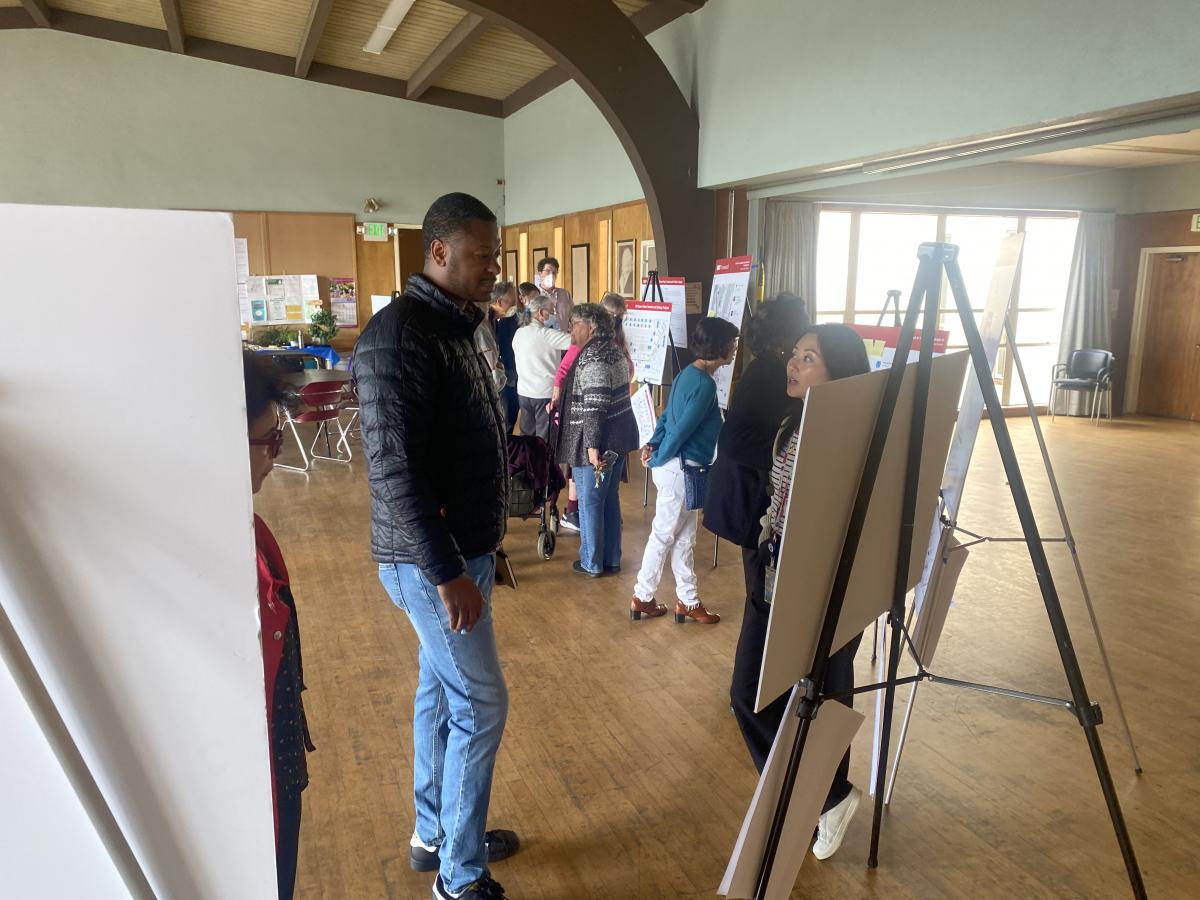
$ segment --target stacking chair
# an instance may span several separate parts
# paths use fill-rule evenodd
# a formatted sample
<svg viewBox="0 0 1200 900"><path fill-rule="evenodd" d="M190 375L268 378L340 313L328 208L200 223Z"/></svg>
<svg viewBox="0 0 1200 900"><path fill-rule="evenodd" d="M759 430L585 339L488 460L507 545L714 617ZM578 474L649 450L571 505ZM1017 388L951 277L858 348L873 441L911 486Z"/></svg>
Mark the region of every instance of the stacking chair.
<svg viewBox="0 0 1200 900"><path fill-rule="evenodd" d="M1052 371L1051 391L1048 405L1052 420L1059 391L1078 392L1091 392L1091 419L1098 425L1105 403L1107 403L1107 418L1112 421L1112 380L1115 358L1110 351L1097 349L1080 349L1072 351L1067 364L1056 364Z"/></svg>
<svg viewBox="0 0 1200 900"><path fill-rule="evenodd" d="M301 388L298 395L297 412L293 413L289 405L284 405L284 415L304 462L304 467L290 466L276 463L276 468L307 473L314 458L348 464L351 459L350 447L340 423L340 414L343 407L345 382L313 382ZM296 427L300 423L320 423L307 453ZM336 423L340 434L336 456L330 442L330 422ZM327 453L323 455L316 452L316 445L324 433Z"/></svg>

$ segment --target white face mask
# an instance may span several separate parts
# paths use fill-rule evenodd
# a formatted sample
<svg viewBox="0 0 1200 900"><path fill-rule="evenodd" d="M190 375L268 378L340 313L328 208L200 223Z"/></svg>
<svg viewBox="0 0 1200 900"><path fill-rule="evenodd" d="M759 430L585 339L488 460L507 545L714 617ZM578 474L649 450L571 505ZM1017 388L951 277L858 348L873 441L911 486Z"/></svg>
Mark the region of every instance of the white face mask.
<svg viewBox="0 0 1200 900"><path fill-rule="evenodd" d="M541 282L541 287L548 290L554 288L555 277L553 272L542 275Z"/></svg>

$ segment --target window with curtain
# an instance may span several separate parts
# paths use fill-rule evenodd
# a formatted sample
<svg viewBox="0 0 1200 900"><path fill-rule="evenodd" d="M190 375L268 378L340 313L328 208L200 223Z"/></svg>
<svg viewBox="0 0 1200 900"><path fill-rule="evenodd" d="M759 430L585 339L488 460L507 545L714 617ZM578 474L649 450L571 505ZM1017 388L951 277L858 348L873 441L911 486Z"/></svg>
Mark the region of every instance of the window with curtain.
<svg viewBox="0 0 1200 900"><path fill-rule="evenodd" d="M1010 313L1016 329L1017 345L1035 403L1047 403L1051 369L1056 360L1078 217L1060 213L943 212L919 209L832 208L821 207L818 232L816 321L876 324L884 307L888 290L900 290L902 309L908 303L917 267L916 250L920 243L939 239L960 246L959 262L973 310L979 315L984 309L1000 240L1012 231L1024 230L1026 238L1014 305ZM995 374L1004 405L1023 405L1024 401L1006 340L999 353ZM938 327L949 331L949 350L965 348L965 338L948 286L943 279ZM892 323L890 309L883 323Z"/></svg>

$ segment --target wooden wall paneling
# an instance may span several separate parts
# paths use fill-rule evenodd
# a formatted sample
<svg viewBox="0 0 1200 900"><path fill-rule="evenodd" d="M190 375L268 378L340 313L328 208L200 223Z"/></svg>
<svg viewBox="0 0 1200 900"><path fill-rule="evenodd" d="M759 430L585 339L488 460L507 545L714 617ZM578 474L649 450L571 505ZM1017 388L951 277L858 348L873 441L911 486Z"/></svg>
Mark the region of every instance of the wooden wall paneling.
<svg viewBox="0 0 1200 900"><path fill-rule="evenodd" d="M572 290L573 297L576 303L593 302L600 296L596 291L595 260L595 212L585 212L564 216L563 235L564 248L563 253L566 258L562 260L564 267L569 267L569 276L568 289ZM572 255L572 247L581 244L588 244L588 283L584 290L574 290L575 276Z"/></svg>
<svg viewBox="0 0 1200 900"><path fill-rule="evenodd" d="M598 214L596 219L594 249L595 247L595 258L592 264L594 286L593 291L594 297L597 301L607 292L611 290L612 278L611 266L612 252L612 221L610 216Z"/></svg>
<svg viewBox="0 0 1200 900"><path fill-rule="evenodd" d="M270 275L299 274L316 274L328 277L356 277L355 218L352 214L332 213L286 213L270 212L266 214L267 244L268 252L266 262Z"/></svg>
<svg viewBox="0 0 1200 900"><path fill-rule="evenodd" d="M520 277L520 264L519 241L520 229L516 226L507 226L502 231L502 239L505 264L503 278L519 283L522 279ZM507 263L509 253L517 250L517 266L510 269Z"/></svg>
<svg viewBox="0 0 1200 900"><path fill-rule="evenodd" d="M1190 227L1191 219L1200 209L1167 212L1117 216L1114 270L1114 286L1119 292L1118 302L1113 324L1113 350L1117 358L1114 392L1115 413L1130 413L1134 411L1122 409L1129 360L1140 253L1143 248L1152 247L1200 246L1200 232L1191 232Z"/></svg>
<svg viewBox="0 0 1200 900"><path fill-rule="evenodd" d="M397 228L395 240L397 244L399 277L398 288L402 290L410 275L422 272L424 268L424 247L421 229L415 228Z"/></svg>
<svg viewBox="0 0 1200 900"><path fill-rule="evenodd" d="M235 237L246 239L249 261L249 271L251 275L258 276L273 274L267 270L267 244L266 213L260 212L231 212Z"/></svg>
<svg viewBox="0 0 1200 900"><path fill-rule="evenodd" d="M1137 405L1137 413L1195 420L1200 395L1200 252L1152 255L1146 290L1146 322Z"/></svg>
<svg viewBox="0 0 1200 900"><path fill-rule="evenodd" d="M356 285L358 329L341 328L334 340L334 348L351 350L361 331L371 316L371 295L389 295L396 289L395 248L395 238L386 242L366 241L359 235L356 239L356 262L358 274Z"/></svg>
<svg viewBox="0 0 1200 900"><path fill-rule="evenodd" d="M528 233L523 226L519 233L518 241L520 274L519 279L522 282L532 282L532 264L529 258L529 244Z"/></svg>
<svg viewBox="0 0 1200 900"><path fill-rule="evenodd" d="M551 254L560 261L560 272L569 264L569 260L566 258L569 254L564 246L564 228L563 219L556 219L553 232L554 236L551 248Z"/></svg>
<svg viewBox="0 0 1200 900"><path fill-rule="evenodd" d="M540 260L535 257L535 252L544 249L553 257L554 253L555 220L546 220L530 223L527 228L528 240L528 251L530 258L530 266L529 270L531 275L536 274L536 265Z"/></svg>

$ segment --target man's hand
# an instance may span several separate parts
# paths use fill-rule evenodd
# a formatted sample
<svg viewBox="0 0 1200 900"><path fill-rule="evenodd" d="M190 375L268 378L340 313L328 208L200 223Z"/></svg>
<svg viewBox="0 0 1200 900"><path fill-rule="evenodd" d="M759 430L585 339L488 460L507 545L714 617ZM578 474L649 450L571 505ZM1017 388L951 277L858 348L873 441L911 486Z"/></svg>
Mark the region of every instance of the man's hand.
<svg viewBox="0 0 1200 900"><path fill-rule="evenodd" d="M437 586L438 593L449 614L450 626L453 631L471 631L481 616L484 600L477 584L468 575L464 574L452 580Z"/></svg>
<svg viewBox="0 0 1200 900"><path fill-rule="evenodd" d="M644 467L647 466L653 454L653 448L649 445L642 447L640 453L640 460Z"/></svg>
<svg viewBox="0 0 1200 900"><path fill-rule="evenodd" d="M599 467L601 464L601 456L600 451L596 448L588 448L587 453L588 463L594 467Z"/></svg>

